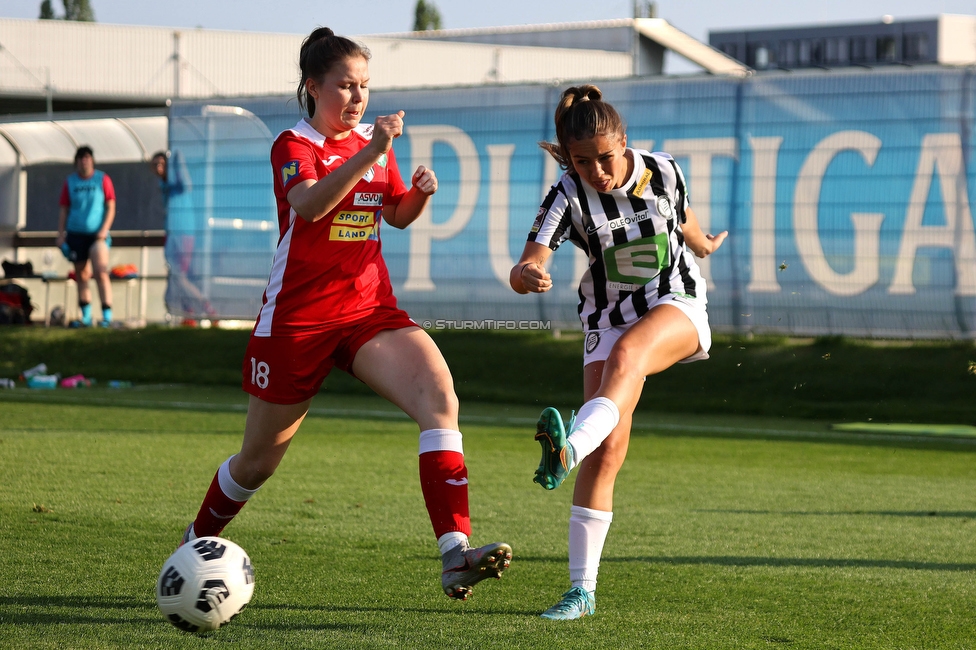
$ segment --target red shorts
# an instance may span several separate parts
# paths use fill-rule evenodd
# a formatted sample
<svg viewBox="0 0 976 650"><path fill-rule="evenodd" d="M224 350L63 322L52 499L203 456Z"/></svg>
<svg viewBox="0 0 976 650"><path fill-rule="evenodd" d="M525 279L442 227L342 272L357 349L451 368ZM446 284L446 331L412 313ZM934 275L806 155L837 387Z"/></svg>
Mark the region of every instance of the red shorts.
<svg viewBox="0 0 976 650"><path fill-rule="evenodd" d="M401 309L382 308L377 310L368 319L335 329L298 336L250 337L243 363L243 390L265 401L280 404L295 404L311 398L318 392L324 380L334 366L352 374L351 367L358 350L381 331L419 326Z"/></svg>

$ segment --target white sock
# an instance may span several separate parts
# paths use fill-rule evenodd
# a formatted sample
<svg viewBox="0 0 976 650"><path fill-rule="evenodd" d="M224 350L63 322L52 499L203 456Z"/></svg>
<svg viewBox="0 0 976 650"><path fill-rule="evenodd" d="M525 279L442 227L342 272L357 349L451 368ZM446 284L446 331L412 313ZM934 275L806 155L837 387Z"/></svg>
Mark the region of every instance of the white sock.
<svg viewBox="0 0 976 650"><path fill-rule="evenodd" d="M463 454L463 450L462 435L459 431L447 429L429 429L421 432L419 438L419 454L437 451L452 451Z"/></svg>
<svg viewBox="0 0 976 650"><path fill-rule="evenodd" d="M452 531L440 536L437 541L440 553L443 555L450 550L459 544L468 544L468 536L462 532L456 531Z"/></svg>
<svg viewBox="0 0 976 650"><path fill-rule="evenodd" d="M609 435L620 420L619 410L613 401L605 397L596 397L585 403L580 409L576 417L575 428L568 436L567 440L574 450L574 466L578 465L582 460L600 446Z"/></svg>
<svg viewBox="0 0 976 650"><path fill-rule="evenodd" d="M245 502L256 493L257 489L250 490L239 485L232 477L229 469L229 465L234 456L231 456L219 467L217 475L219 487L224 494L231 500L239 502Z"/></svg>
<svg viewBox="0 0 976 650"><path fill-rule="evenodd" d="M596 510L574 505L571 509L571 516L569 522L569 569L572 586L579 586L591 593L596 591L597 576L603 548L613 516L612 512Z"/></svg>

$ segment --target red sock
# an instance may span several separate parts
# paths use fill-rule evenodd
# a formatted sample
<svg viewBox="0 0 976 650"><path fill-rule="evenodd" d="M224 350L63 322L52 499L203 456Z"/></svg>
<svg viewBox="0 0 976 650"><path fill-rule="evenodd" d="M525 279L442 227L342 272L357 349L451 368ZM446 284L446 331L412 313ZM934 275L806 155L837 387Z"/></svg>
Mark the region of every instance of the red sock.
<svg viewBox="0 0 976 650"><path fill-rule="evenodd" d="M468 501L467 472L462 453L442 450L422 453L419 457L421 486L429 515L436 537L455 531L471 536Z"/></svg>
<svg viewBox="0 0 976 650"><path fill-rule="evenodd" d="M216 473L193 524L194 534L198 537L217 536L242 508L247 501L234 501L224 494L219 484L218 476Z"/></svg>

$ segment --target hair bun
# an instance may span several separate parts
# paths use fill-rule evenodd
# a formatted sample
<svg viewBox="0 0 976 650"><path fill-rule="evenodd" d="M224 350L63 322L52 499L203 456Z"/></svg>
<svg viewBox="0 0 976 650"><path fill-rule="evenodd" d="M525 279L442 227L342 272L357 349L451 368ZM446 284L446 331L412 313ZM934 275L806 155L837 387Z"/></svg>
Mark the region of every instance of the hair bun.
<svg viewBox="0 0 976 650"><path fill-rule="evenodd" d="M326 27L320 27L315 29L310 36L309 40L313 41L329 37L334 37L335 35L334 31L330 28Z"/></svg>

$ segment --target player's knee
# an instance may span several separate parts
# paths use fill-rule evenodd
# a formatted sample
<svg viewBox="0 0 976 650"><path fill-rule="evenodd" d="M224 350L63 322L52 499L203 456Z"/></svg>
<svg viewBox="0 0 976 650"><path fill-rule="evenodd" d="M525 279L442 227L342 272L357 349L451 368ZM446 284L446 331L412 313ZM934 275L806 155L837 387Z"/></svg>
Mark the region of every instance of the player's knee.
<svg viewBox="0 0 976 650"><path fill-rule="evenodd" d="M640 350L632 349L627 344L620 346L615 346L605 364L603 374L604 380L609 377L630 380L639 380L643 378L643 374L640 362Z"/></svg>
<svg viewBox="0 0 976 650"><path fill-rule="evenodd" d="M452 386L446 386L440 385L428 393L428 408L430 412L452 419L457 419L459 412L459 400Z"/></svg>

